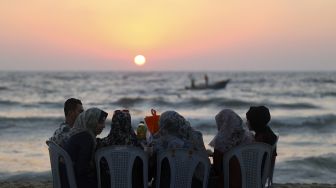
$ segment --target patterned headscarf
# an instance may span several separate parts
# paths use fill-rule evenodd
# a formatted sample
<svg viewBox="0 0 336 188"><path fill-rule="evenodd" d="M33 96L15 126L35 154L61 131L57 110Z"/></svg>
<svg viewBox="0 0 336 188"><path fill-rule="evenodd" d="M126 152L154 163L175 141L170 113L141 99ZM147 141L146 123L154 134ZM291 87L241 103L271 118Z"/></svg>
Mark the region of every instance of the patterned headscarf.
<svg viewBox="0 0 336 188"><path fill-rule="evenodd" d="M85 111L79 114L75 121L73 128L70 131L69 135L70 137L82 132L86 131L89 132L92 137L96 140L96 134L95 134L98 123L101 117L101 114L106 114L104 118L106 118L107 115L107 113L97 108L90 108Z"/></svg>
<svg viewBox="0 0 336 188"><path fill-rule="evenodd" d="M233 147L238 145L243 144L251 143L253 140L253 135L243 127L243 122L241 118L233 111L229 109L225 109L221 111L215 117L218 130L218 132L214 139L211 141L209 145L220 151L224 153L231 149Z"/></svg>
<svg viewBox="0 0 336 188"><path fill-rule="evenodd" d="M125 110L121 111L122 110L116 110L113 115L112 119L111 128L110 132L108 136L102 139L100 144L101 146L116 145L136 145L137 141L135 133L131 125L131 116L129 112Z"/></svg>
<svg viewBox="0 0 336 188"><path fill-rule="evenodd" d="M191 127L189 122L181 115L174 111L167 111L162 113L160 117L159 124L160 128L158 132L154 136L153 142L155 147L159 149L165 149L174 147L175 148L182 148L191 147L194 149L201 150L205 149L201 132L196 131Z"/></svg>

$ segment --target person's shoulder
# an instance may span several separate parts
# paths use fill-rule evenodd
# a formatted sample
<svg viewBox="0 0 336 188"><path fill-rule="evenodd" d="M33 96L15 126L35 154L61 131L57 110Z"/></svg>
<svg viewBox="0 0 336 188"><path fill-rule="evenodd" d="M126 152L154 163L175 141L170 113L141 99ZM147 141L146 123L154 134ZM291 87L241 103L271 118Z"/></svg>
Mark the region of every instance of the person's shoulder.
<svg viewBox="0 0 336 188"><path fill-rule="evenodd" d="M269 126L267 126L266 131L262 134L262 138L263 142L268 143L266 144L274 145L276 143L277 137L275 133L273 131Z"/></svg>
<svg viewBox="0 0 336 188"><path fill-rule="evenodd" d="M59 134L65 132L69 132L70 130L70 129L69 125L65 123L61 123L57 129L56 129L54 134Z"/></svg>

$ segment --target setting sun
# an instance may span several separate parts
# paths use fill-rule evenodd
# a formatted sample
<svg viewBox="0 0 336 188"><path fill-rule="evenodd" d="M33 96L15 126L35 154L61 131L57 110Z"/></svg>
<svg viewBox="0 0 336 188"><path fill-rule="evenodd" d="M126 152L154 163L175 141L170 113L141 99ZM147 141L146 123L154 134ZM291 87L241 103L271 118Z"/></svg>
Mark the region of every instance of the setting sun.
<svg viewBox="0 0 336 188"><path fill-rule="evenodd" d="M146 60L144 56L142 55L137 55L136 57L135 55L134 62L135 64L139 66L141 66L145 64L146 62Z"/></svg>

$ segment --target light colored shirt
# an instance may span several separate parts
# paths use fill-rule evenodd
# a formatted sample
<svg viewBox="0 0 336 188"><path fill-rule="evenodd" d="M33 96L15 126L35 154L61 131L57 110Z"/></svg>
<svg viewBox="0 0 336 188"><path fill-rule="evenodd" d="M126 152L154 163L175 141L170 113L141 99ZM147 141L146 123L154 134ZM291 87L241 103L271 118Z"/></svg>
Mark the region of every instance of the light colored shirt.
<svg viewBox="0 0 336 188"><path fill-rule="evenodd" d="M57 144L62 147L64 147L64 144L68 141L69 137L69 133L71 128L70 127L67 123L62 123L58 129L56 129L53 135L49 140L53 141Z"/></svg>

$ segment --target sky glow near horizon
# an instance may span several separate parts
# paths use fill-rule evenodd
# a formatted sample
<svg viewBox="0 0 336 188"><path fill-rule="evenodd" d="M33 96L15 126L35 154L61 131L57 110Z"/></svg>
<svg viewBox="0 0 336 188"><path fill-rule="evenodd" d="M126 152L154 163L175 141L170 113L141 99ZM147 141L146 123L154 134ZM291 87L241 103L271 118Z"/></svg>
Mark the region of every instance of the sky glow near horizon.
<svg viewBox="0 0 336 188"><path fill-rule="evenodd" d="M281 1L257 0L247 2L242 0L222 1L191 0L147 1L115 0L86 1L76 0L64 1L34 0L28 1L18 0L0 1L0 70L129 70L133 71L142 70L215 70L219 71L238 70L246 71L251 70L336 70L336 0L285 0ZM139 67L134 64L133 59L136 54L143 54L147 59L146 65Z"/></svg>

